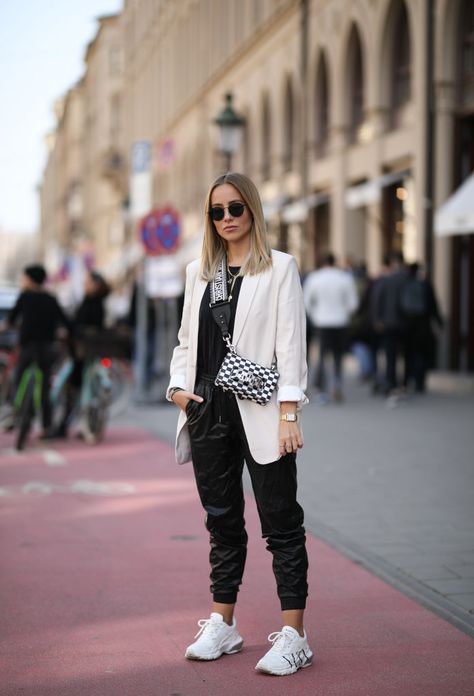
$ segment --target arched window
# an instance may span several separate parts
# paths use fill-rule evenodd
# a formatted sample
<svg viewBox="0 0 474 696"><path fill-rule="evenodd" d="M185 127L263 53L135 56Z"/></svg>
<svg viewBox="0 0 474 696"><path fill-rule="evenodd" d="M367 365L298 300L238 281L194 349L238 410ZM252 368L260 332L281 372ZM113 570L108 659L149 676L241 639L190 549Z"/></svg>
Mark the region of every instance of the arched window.
<svg viewBox="0 0 474 696"><path fill-rule="evenodd" d="M287 82L285 91L284 114L283 152L283 165L284 171L290 171L292 168L294 157L295 125L294 112L294 103L293 88L291 78L289 78Z"/></svg>
<svg viewBox="0 0 474 696"><path fill-rule="evenodd" d="M459 21L459 52L457 76L457 103L459 108L464 111L474 111L474 3L470 0L463 0L460 8Z"/></svg>
<svg viewBox="0 0 474 696"><path fill-rule="evenodd" d="M264 94L262 101L262 176L263 180L268 180L271 176L271 119L269 99L268 95Z"/></svg>
<svg viewBox="0 0 474 696"><path fill-rule="evenodd" d="M248 111L244 115L245 121L245 125L243 129L242 138L242 169L243 173L248 174L250 170L251 164L251 148L250 135L252 131L250 120L250 115Z"/></svg>
<svg viewBox="0 0 474 696"><path fill-rule="evenodd" d="M321 155L326 154L329 128L329 98L328 75L327 64L325 54L322 53L319 60L316 76L315 103L315 136L316 154Z"/></svg>
<svg viewBox="0 0 474 696"><path fill-rule="evenodd" d="M400 124L402 111L405 104L410 100L411 92L411 44L410 31L406 6L405 2L403 1L398 3L393 16L394 28L391 69L391 100L390 124L392 128Z"/></svg>
<svg viewBox="0 0 474 696"><path fill-rule="evenodd" d="M362 48L359 33L356 27L353 26L350 34L348 56L348 66L349 108L349 129L348 133L350 143L358 141L359 129L363 122L364 118L364 80Z"/></svg>

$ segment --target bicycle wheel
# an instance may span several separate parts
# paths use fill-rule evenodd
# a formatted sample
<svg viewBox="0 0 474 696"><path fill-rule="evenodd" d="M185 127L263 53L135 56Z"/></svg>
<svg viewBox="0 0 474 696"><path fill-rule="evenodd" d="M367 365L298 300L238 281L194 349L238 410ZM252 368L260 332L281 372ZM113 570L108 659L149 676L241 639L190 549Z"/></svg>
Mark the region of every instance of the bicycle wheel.
<svg viewBox="0 0 474 696"><path fill-rule="evenodd" d="M68 425L74 420L78 406L77 402L78 400L77 389L69 383L69 379L73 365L72 361L66 360L54 376L52 386L50 392L50 399L52 407L52 424L53 432L60 435L62 429L66 435Z"/></svg>
<svg viewBox="0 0 474 696"><path fill-rule="evenodd" d="M8 400L10 388L8 372L8 368L7 365L0 361L0 420L2 415L2 414L8 404Z"/></svg>
<svg viewBox="0 0 474 696"><path fill-rule="evenodd" d="M17 415L17 425L16 448L19 451L23 450L34 418L34 400L35 378L33 374L29 377Z"/></svg>
<svg viewBox="0 0 474 696"><path fill-rule="evenodd" d="M110 401L109 390L103 384L99 373L95 373L91 376L90 391L90 399L84 410L85 440L91 444L95 444L101 441L103 438L107 421L109 402Z"/></svg>

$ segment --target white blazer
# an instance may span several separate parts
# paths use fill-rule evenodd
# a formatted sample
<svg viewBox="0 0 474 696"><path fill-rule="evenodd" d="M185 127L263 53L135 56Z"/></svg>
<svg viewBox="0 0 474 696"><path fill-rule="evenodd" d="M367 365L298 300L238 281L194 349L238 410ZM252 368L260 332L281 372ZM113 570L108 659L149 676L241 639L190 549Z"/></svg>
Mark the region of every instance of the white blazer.
<svg viewBox="0 0 474 696"><path fill-rule="evenodd" d="M236 310L232 343L240 355L268 367L276 360L279 377L278 387L267 405L260 405L248 400L236 399L251 453L256 462L264 464L276 461L279 457L279 439L280 401L296 401L301 405L308 402L304 392L307 380L306 349L306 321L300 280L295 259L290 255L272 250L273 267L264 273L243 277ZM200 305L207 283L200 276L200 259L190 262L186 270L186 285L181 327L178 334L179 344L174 350L170 368L171 377L167 392L173 387L179 387L192 392L195 386ZM185 413L181 409L178 421L176 443L176 460L181 464L191 460L190 442Z"/></svg>

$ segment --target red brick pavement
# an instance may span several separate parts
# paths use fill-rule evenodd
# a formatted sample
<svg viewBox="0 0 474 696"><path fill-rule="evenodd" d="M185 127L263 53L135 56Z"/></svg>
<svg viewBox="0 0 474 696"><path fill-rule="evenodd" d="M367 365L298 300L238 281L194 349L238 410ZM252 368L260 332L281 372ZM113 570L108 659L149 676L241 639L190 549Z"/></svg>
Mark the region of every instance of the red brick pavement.
<svg viewBox="0 0 474 696"><path fill-rule="evenodd" d="M111 429L106 440L99 448L72 441L50 447L37 447L19 455L10 450L12 437L0 436L0 510L2 569L0 580L1 611L0 628L1 671L0 692L2 696L213 696L289 695L354 696L474 696L474 643L470 638L316 539L308 538L311 594L307 614L307 631L317 658L313 666L289 677L279 678L256 674L253 666L268 647L267 634L281 627L269 556L260 537L254 501L248 500L247 519L250 541L246 574L236 615L245 643L243 652L208 664L184 660L183 652L197 630L196 620L208 616L208 543L190 466L178 467L168 446L137 429Z"/></svg>

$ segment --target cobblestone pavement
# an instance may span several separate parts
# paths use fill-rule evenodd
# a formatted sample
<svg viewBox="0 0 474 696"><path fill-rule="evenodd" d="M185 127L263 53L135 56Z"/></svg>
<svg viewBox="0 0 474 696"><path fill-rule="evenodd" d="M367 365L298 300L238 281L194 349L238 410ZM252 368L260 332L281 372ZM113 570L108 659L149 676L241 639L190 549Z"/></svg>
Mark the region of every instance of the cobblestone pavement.
<svg viewBox="0 0 474 696"><path fill-rule="evenodd" d="M435 375L428 394L399 401L396 407L373 395L353 377L348 380L345 403L321 406L313 402L305 408L303 419L305 445L299 457L299 497L305 509L307 527L311 532L470 634L474 636L474 392L468 383ZM176 414L173 405L161 404L143 406L130 405L117 421L139 424L170 442L174 440Z"/></svg>

